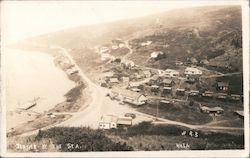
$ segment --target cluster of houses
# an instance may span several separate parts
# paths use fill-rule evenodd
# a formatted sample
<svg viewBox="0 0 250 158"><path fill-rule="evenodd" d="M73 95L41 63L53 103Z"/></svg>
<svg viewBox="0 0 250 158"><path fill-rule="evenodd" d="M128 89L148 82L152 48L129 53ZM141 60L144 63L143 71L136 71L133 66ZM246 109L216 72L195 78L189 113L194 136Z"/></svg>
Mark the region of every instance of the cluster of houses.
<svg viewBox="0 0 250 158"><path fill-rule="evenodd" d="M201 106L200 108L201 112L211 114L217 115L222 114L224 113L224 109L218 106L214 107ZM235 112L234 110L234 115L238 116L239 118L244 119L244 111L240 110L236 110Z"/></svg>
<svg viewBox="0 0 250 158"><path fill-rule="evenodd" d="M187 60L183 62L184 61L176 60L175 63L176 66L189 65L208 65L209 63L210 62L206 59L203 59L199 61L195 58L193 57L189 58L187 58Z"/></svg>
<svg viewBox="0 0 250 158"><path fill-rule="evenodd" d="M106 116L102 116L100 121L99 124L99 129L115 129L120 126L131 126L132 124L132 122L133 118L131 117L120 117L113 115L104 115Z"/></svg>
<svg viewBox="0 0 250 158"><path fill-rule="evenodd" d="M62 55L58 56L55 58L57 63L65 70L68 75L72 75L73 74L78 73L78 69L76 68L74 64L72 64L70 60L66 57Z"/></svg>
<svg viewBox="0 0 250 158"><path fill-rule="evenodd" d="M110 51L115 50L117 49L126 47L126 44L120 39L115 39L111 41L111 46L101 46L99 49L99 51L101 54L106 53L110 53Z"/></svg>

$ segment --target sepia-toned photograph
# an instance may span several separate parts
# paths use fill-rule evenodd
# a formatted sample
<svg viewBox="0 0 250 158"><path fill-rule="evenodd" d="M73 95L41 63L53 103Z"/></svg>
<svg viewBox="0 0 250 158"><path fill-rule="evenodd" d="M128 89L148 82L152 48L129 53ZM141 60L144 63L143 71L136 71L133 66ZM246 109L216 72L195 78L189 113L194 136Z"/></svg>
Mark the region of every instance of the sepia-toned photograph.
<svg viewBox="0 0 250 158"><path fill-rule="evenodd" d="M97 157L101 156L132 157L178 157L249 157L249 1L244 1L229 0L227 1L96 1L1 1L1 8L1 140L1 156L6 157L24 156L29 157L44 156L77 157L82 156Z"/></svg>

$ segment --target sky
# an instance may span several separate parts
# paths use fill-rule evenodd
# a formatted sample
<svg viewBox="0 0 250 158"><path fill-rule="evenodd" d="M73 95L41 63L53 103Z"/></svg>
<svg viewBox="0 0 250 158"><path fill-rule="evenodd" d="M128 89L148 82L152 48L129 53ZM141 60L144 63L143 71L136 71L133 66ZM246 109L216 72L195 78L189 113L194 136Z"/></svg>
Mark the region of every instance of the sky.
<svg viewBox="0 0 250 158"><path fill-rule="evenodd" d="M180 1L133 1L104 1L49 1L3 1L1 4L1 22L2 40L7 44L11 44L23 39L45 33L57 31L62 29L80 26L113 21L118 20L127 19L136 17L145 16L177 8L194 6L205 5L202 3L193 3L189 2L184 4Z"/></svg>

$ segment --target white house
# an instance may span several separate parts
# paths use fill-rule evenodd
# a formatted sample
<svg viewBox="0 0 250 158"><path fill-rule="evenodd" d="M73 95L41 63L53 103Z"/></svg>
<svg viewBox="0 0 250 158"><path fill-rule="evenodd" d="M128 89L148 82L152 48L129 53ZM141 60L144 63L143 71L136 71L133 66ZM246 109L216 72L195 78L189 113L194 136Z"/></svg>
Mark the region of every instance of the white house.
<svg viewBox="0 0 250 158"><path fill-rule="evenodd" d="M114 50L118 49L118 46L117 45L113 45L111 48Z"/></svg>
<svg viewBox="0 0 250 158"><path fill-rule="evenodd" d="M132 61L128 60L122 60L121 63L123 63L125 66L130 67L134 67L135 65L136 64Z"/></svg>
<svg viewBox="0 0 250 158"><path fill-rule="evenodd" d="M171 69L166 69L165 72L165 76L174 77L175 76L179 76L179 72L175 70Z"/></svg>
<svg viewBox="0 0 250 158"><path fill-rule="evenodd" d="M185 70L184 74L187 76L192 75L201 75L202 73L202 71L196 68L192 67L187 67Z"/></svg>
<svg viewBox="0 0 250 158"><path fill-rule="evenodd" d="M102 53L104 54L101 54L101 58L102 62L104 60L106 60L111 58L111 55L106 53Z"/></svg>
<svg viewBox="0 0 250 158"><path fill-rule="evenodd" d="M100 47L99 50L100 53L108 53L109 52L109 48L107 47Z"/></svg>
<svg viewBox="0 0 250 158"><path fill-rule="evenodd" d="M143 42L142 41L141 46L147 46L151 44L152 42L153 41L149 41L145 42Z"/></svg>
<svg viewBox="0 0 250 158"><path fill-rule="evenodd" d="M124 43L120 43L119 46L119 48L121 48L125 47L125 44Z"/></svg>
<svg viewBox="0 0 250 158"><path fill-rule="evenodd" d="M113 115L104 115L106 116L102 116L100 121L99 124L99 128L102 129L112 129L117 128L117 121L118 117Z"/></svg>
<svg viewBox="0 0 250 158"><path fill-rule="evenodd" d="M152 58L156 58L160 55L163 55L163 52L159 51L154 51L156 52L152 52L150 56Z"/></svg>

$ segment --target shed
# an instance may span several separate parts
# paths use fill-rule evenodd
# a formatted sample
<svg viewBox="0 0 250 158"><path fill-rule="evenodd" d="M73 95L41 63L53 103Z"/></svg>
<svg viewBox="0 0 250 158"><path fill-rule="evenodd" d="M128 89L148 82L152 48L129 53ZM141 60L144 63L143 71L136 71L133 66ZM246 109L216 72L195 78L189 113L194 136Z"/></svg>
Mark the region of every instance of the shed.
<svg viewBox="0 0 250 158"><path fill-rule="evenodd" d="M213 95L214 93L210 91L204 91L206 92L202 93L202 96L205 97L213 97Z"/></svg>
<svg viewBox="0 0 250 158"><path fill-rule="evenodd" d="M198 90L192 90L189 92L189 96L198 96L200 94Z"/></svg>
<svg viewBox="0 0 250 158"><path fill-rule="evenodd" d="M110 78L109 81L111 83L119 83L118 79L116 78Z"/></svg>
<svg viewBox="0 0 250 158"><path fill-rule="evenodd" d="M171 101L165 100L161 100L160 103L160 105L168 105L172 103Z"/></svg>
<svg viewBox="0 0 250 158"><path fill-rule="evenodd" d="M163 95L166 94L168 94L172 92L172 88L170 87L163 87L163 92L162 90Z"/></svg>
<svg viewBox="0 0 250 158"><path fill-rule="evenodd" d="M154 51L156 52L152 52L150 56L151 58L155 58L160 57L158 56L165 54L163 52L159 51Z"/></svg>
<svg viewBox="0 0 250 158"><path fill-rule="evenodd" d="M220 114L224 112L224 111L225 110L220 107L213 107L211 108L206 106L202 106L201 108L200 106L201 111L207 113L215 113Z"/></svg>
<svg viewBox="0 0 250 158"><path fill-rule="evenodd" d="M172 86L173 82L173 80L171 79L163 79L162 84L164 85L162 86L167 86L168 87Z"/></svg>
<svg viewBox="0 0 250 158"><path fill-rule="evenodd" d="M185 89L181 89L179 88L177 89L176 90L176 95L184 96L185 94Z"/></svg>
<svg viewBox="0 0 250 158"><path fill-rule="evenodd" d="M118 117L117 121L117 125L127 125L131 126L132 124L132 119L133 121L132 117Z"/></svg>
<svg viewBox="0 0 250 158"><path fill-rule="evenodd" d="M129 77L123 77L121 78L123 82L129 82L130 81Z"/></svg>
<svg viewBox="0 0 250 158"><path fill-rule="evenodd" d="M225 93L218 93L217 95L217 99L227 99L227 94Z"/></svg>
<svg viewBox="0 0 250 158"><path fill-rule="evenodd" d="M231 100L236 101L240 101L241 97L241 95L233 94L231 94L230 97Z"/></svg>

